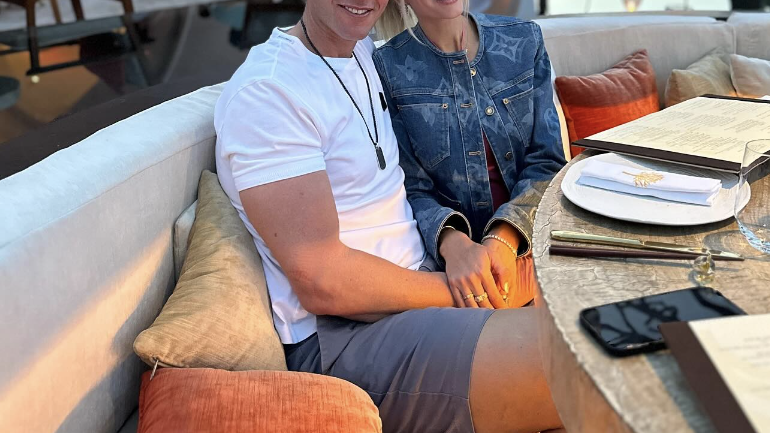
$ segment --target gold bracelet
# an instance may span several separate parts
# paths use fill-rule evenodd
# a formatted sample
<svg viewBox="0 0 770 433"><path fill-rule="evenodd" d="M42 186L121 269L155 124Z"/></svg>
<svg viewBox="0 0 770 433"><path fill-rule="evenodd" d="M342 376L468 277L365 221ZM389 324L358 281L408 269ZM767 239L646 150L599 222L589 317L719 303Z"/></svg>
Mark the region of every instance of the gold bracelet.
<svg viewBox="0 0 770 433"><path fill-rule="evenodd" d="M488 239L493 239L498 241L502 243L508 247L510 249L514 256L518 257L518 256L517 252L509 242L503 238L497 235L491 234L489 234L483 237L481 242L482 244Z"/></svg>

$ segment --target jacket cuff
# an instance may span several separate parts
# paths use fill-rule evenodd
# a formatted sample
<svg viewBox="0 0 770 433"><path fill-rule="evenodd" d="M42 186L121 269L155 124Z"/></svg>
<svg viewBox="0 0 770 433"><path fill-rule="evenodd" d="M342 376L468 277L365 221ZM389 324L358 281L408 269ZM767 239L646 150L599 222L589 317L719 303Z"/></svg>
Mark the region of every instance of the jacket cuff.
<svg viewBox="0 0 770 433"><path fill-rule="evenodd" d="M510 204L505 204L497 211L493 217L487 224L484 230L484 236L488 235L494 223L507 223L519 232L521 239L519 244L517 253L518 257L522 257L530 252L532 243L531 238L533 229L533 225L527 214Z"/></svg>
<svg viewBox="0 0 770 433"><path fill-rule="evenodd" d="M470 238L472 234L470 223L463 214L446 207L442 207L439 211L434 219L435 223L424 234L425 239L429 254L430 254L442 270L445 268L445 262L439 252L439 239L443 230L449 226L464 233Z"/></svg>

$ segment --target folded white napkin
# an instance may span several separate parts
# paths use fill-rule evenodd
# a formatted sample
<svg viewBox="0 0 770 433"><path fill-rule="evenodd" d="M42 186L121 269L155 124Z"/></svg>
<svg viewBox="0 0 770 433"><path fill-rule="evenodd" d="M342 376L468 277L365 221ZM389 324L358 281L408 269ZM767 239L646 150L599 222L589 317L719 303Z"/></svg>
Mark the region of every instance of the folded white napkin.
<svg viewBox="0 0 770 433"><path fill-rule="evenodd" d="M684 175L659 171L636 169L623 165L604 162L593 159L587 162L581 173L578 184L630 194L657 197L665 200L710 206L721 188L721 180Z"/></svg>

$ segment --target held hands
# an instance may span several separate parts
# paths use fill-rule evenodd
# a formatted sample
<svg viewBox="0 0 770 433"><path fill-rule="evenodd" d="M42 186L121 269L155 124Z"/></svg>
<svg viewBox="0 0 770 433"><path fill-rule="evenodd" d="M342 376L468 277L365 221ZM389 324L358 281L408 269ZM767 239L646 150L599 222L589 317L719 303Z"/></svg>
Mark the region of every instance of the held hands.
<svg viewBox="0 0 770 433"><path fill-rule="evenodd" d="M502 289L504 285L497 285L494 275L509 275L515 267L515 261L516 257L504 244L500 243L510 257L506 259L503 251L498 251L497 246L480 245L474 242L461 232L449 229L441 233L440 252L446 263L446 273L450 289L457 307L480 308L492 308L497 309L508 308ZM502 267L507 268L503 271L498 269Z"/></svg>

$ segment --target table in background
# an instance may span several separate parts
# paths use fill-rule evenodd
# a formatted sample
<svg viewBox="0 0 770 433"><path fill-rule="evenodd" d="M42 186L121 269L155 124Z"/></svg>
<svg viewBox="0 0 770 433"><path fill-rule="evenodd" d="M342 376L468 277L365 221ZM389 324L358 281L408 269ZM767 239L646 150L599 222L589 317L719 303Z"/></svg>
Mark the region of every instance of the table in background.
<svg viewBox="0 0 770 433"><path fill-rule="evenodd" d="M540 310L541 347L546 375L557 407L568 432L633 432L637 433L714 432L714 428L696 401L676 363L669 351L623 358L610 358L581 328L578 321L579 311L588 307L695 286L691 276L692 261L668 261L629 259L592 259L549 256L550 230L570 230L604 235L641 238L687 245L703 245L709 248L737 252L750 259L743 262L718 262L714 287L750 314L770 313L770 257L750 247L739 231L734 218L720 223L689 227L664 227L613 220L578 208L564 197L560 185L567 170L577 161L594 153L586 152L575 159L558 174L544 195L536 217L533 240L535 266L540 291L536 300ZM753 196L762 195L765 202L770 204L770 176L766 175L752 185ZM759 168L770 173L770 167Z"/></svg>

